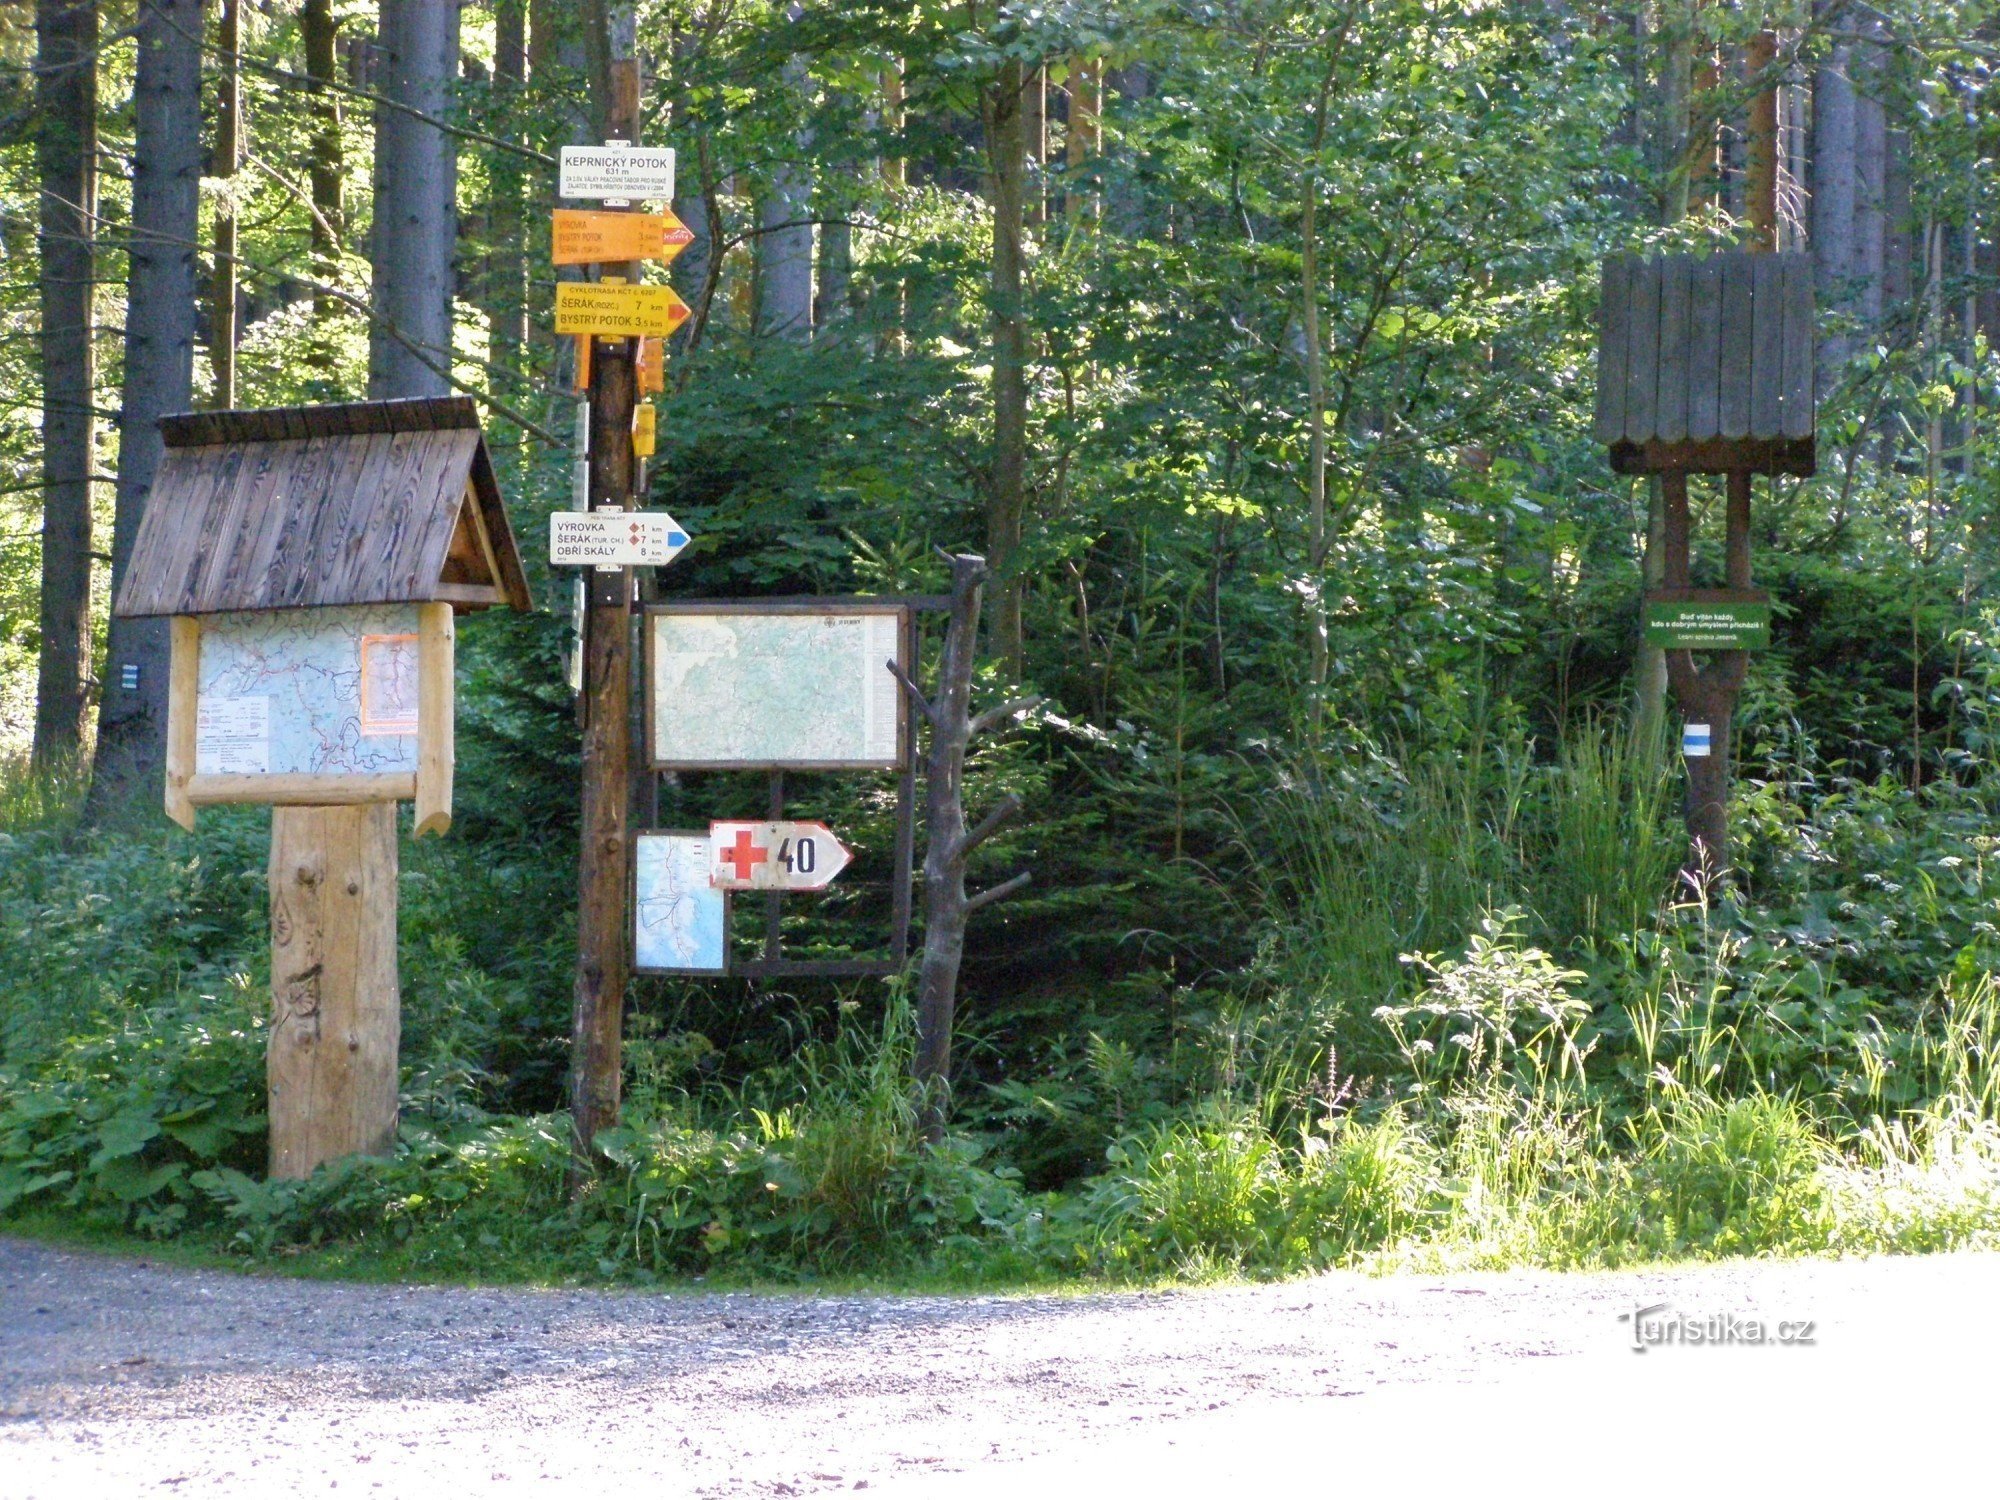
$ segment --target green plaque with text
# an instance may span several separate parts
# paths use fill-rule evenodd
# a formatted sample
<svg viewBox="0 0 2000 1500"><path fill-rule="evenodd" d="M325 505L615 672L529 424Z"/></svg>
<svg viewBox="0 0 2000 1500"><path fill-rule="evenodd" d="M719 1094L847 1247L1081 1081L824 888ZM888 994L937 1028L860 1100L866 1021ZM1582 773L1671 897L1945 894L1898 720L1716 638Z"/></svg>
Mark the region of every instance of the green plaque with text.
<svg viewBox="0 0 2000 1500"><path fill-rule="evenodd" d="M1721 650L1757 650L1769 647L1771 606L1768 600L1683 598L1670 599L1648 598L1644 612L1644 633L1646 642L1668 649Z"/></svg>

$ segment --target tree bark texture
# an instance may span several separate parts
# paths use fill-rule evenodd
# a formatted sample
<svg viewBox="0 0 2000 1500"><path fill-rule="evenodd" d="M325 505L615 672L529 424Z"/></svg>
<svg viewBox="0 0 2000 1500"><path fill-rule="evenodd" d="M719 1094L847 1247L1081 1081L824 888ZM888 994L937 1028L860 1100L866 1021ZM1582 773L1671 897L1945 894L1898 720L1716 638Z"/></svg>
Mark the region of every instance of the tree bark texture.
<svg viewBox="0 0 2000 1500"><path fill-rule="evenodd" d="M236 350L238 339L238 227L232 203L224 201L214 214L209 349L212 378L211 406L228 410L236 405ZM239 0L220 0L217 36L219 74L213 174L233 190L242 155L242 94L238 54L241 36Z"/></svg>
<svg viewBox="0 0 2000 1500"><path fill-rule="evenodd" d="M334 807L274 807L269 869L272 946L272 1019L267 1050L269 1101L269 1175L274 1178L301 1178L326 1161L353 1154L385 1154L393 1145L397 1116L400 1025L397 956L397 809L393 802Z"/></svg>
<svg viewBox="0 0 2000 1500"><path fill-rule="evenodd" d="M343 190L344 162L340 97L321 85L337 81L337 23L332 0L305 0L300 16L306 72L315 82L309 86L311 129L307 156L312 218L310 233L313 278L323 284L337 284L340 278L340 259L345 233ZM324 293L314 293L314 317L330 317L342 304Z"/></svg>
<svg viewBox="0 0 2000 1500"><path fill-rule="evenodd" d="M795 138L798 156L775 163L758 204L756 327L758 334L803 341L812 335L814 306L813 283L814 227L812 221L811 131L803 129ZM809 82L807 59L801 56L789 60L783 74L783 92L803 105ZM800 5L788 7L787 17L795 23L803 12Z"/></svg>
<svg viewBox="0 0 2000 1500"><path fill-rule="evenodd" d="M1752 93L1748 113L1746 177L1746 215L1749 227L1748 248L1772 253L1779 249L1779 86L1773 73L1777 52L1777 34L1766 30L1757 33L1746 50L1745 62Z"/></svg>
<svg viewBox="0 0 2000 1500"><path fill-rule="evenodd" d="M1856 258L1855 240L1857 101L1850 75L1852 48L1847 42L1835 43L1814 75L1812 116L1812 204L1810 246L1814 264L1816 299L1821 310L1838 314L1850 311L1851 284ZM1854 347L1850 331L1838 326L1821 339L1821 389L1832 390Z"/></svg>
<svg viewBox="0 0 2000 1500"><path fill-rule="evenodd" d="M579 1190L594 1169L593 1139L618 1121L622 1091L622 1025L631 962L628 929L632 687L631 570L590 574L586 615L582 693L583 727L580 837L578 959L573 988L571 1102L573 1145L570 1181ZM597 339L590 359L588 497L593 509L634 507L635 460L631 435L636 395L635 339ZM586 31L601 33L591 50L604 59L598 83L609 138L639 142L639 80L633 5L626 0L587 18ZM628 263L603 266L602 273L637 280L638 266Z"/></svg>
<svg viewBox="0 0 2000 1500"><path fill-rule="evenodd" d="M993 213L991 277L993 438L987 508L987 560L997 581L993 606L994 646L1017 677L1023 668L1023 581L1018 572L1027 496L1027 323L1023 297L1023 219L1026 155L1022 109L1023 69L1018 60L1008 60L985 95L985 121Z"/></svg>
<svg viewBox="0 0 2000 1500"><path fill-rule="evenodd" d="M36 10L36 152L39 183L40 329L43 509L37 709L32 754L35 766L48 768L70 760L81 745L87 701L85 682L91 659L92 474L94 467L94 215L96 208L96 57L98 18L95 0L39 0Z"/></svg>
<svg viewBox="0 0 2000 1500"><path fill-rule="evenodd" d="M521 158L502 151L495 154L490 171L489 242L484 249L487 266L484 289L491 361L508 369L519 368L527 334L526 294L528 281L524 211L527 175ZM498 0L495 10L496 26L495 62L492 89L494 127L497 133L518 140L527 65L526 0Z"/></svg>
<svg viewBox="0 0 2000 1500"><path fill-rule="evenodd" d="M1881 326L1883 314L1884 239L1886 227L1888 147L1886 113L1880 100L1865 90L1857 90L1855 111L1854 194L1854 219L1850 273L1854 280L1855 310L1863 329L1872 333ZM1880 84L1880 49L1869 45L1861 55L1868 63L1862 75L1871 87Z"/></svg>
<svg viewBox="0 0 2000 1500"><path fill-rule="evenodd" d="M200 124L202 0L141 0L136 16L137 64L134 88L134 152L124 369L114 521L112 584L114 592L122 579L163 452L157 421L164 414L189 410L198 315L196 264L199 185L203 167ZM90 806L93 817L161 807L170 638L166 619L112 619L107 652L108 689L102 695ZM120 673L127 664L138 669L137 687L125 689Z"/></svg>
<svg viewBox="0 0 2000 1500"><path fill-rule="evenodd" d="M377 108L374 181L375 213L371 250L374 309L380 321L371 323L369 395L374 399L442 395L451 390L453 269L457 224L455 139L430 122L448 115L459 56L459 7L455 0L381 0L378 37L383 95L427 118L388 108Z"/></svg>
<svg viewBox="0 0 2000 1500"><path fill-rule="evenodd" d="M1665 660L1676 703L1687 723L1710 725L1710 754L1704 757L1683 757L1687 775L1685 816L1690 848L1681 875L1694 890L1705 892L1728 875L1729 859L1727 815L1733 711L1747 674L1747 651L1715 652L1708 665L1697 669L1691 650L1668 650ZM1690 520L1686 473L1670 472L1663 477L1666 522L1665 583L1669 588L1687 588L1691 578ZM1726 531L1726 578L1730 589L1748 589L1751 583L1749 520L1751 477L1746 471L1729 474Z"/></svg>
<svg viewBox="0 0 2000 1500"><path fill-rule="evenodd" d="M970 698L982 589L988 570L983 559L961 554L952 559L952 605L935 694L928 706L929 748L925 769L927 841L923 891L924 944L918 979L915 1078L924 1091L924 1124L933 1137L940 1132L948 1104L949 1075L956 992L968 917L968 899L965 887L966 827L963 804L963 766L971 734Z"/></svg>

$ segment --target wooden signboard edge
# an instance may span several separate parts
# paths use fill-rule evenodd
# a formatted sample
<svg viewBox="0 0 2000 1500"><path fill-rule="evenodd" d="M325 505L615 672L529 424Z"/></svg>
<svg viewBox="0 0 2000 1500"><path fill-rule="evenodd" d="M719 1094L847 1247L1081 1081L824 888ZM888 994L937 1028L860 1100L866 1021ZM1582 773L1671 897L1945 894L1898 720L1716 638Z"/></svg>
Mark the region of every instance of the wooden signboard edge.
<svg viewBox="0 0 2000 1500"><path fill-rule="evenodd" d="M165 766L165 810L168 817L188 832L194 831L196 814L190 788L195 778L199 681L199 652L200 626L198 616L175 616L170 619L170 655Z"/></svg>
<svg viewBox="0 0 2000 1500"><path fill-rule="evenodd" d="M641 615L642 672L646 765L650 771L775 771L824 772L905 771L911 750L909 720L904 708L905 690L897 684L897 748L895 760L823 761L660 761L655 741L654 668L654 617L677 614L795 615L799 616L873 614L899 616L901 625L897 635L898 664L907 674L915 670L909 656L911 604L895 600L863 600L852 604L820 598L798 600L679 600L647 605Z"/></svg>
<svg viewBox="0 0 2000 1500"><path fill-rule="evenodd" d="M732 891L720 891L723 902L723 967L719 969L643 966L638 963L636 934L639 899L637 855L639 840L649 837L681 837L708 840L708 830L648 828L634 831L631 837L631 896L628 946L633 958L632 973L645 975L711 978L726 978L732 975L730 931L733 914Z"/></svg>
<svg viewBox="0 0 2000 1500"><path fill-rule="evenodd" d="M442 836L451 826L455 748L454 703L455 618L451 604L434 602L418 605L419 643L419 695L417 749L418 766L414 790L414 838L431 832Z"/></svg>
<svg viewBox="0 0 2000 1500"><path fill-rule="evenodd" d="M331 774L301 773L193 775L188 782L187 797L194 806L234 803L282 806L336 806L414 800L417 788L417 774L410 772L379 774Z"/></svg>

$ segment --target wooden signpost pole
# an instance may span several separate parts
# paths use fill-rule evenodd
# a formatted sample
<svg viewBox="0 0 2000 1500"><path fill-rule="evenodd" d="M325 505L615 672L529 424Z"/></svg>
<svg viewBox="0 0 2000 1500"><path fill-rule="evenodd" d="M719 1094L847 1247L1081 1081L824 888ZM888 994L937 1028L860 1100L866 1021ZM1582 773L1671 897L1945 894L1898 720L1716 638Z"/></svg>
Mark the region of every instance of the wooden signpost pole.
<svg viewBox="0 0 2000 1500"><path fill-rule="evenodd" d="M351 1154L385 1154L393 1144L397 1117L400 1026L397 954L397 804L380 801L351 806L273 808L269 873L272 944L272 1028L266 1057L270 1104L269 1173L274 1178L302 1178L324 1161Z"/></svg>
<svg viewBox="0 0 2000 1500"><path fill-rule="evenodd" d="M572 1186L580 1185L592 1170L591 1143L598 1132L616 1123L621 1094L623 1009L630 968L626 915L629 873L631 631L632 570L592 572L585 623L578 959L573 994L573 1046L570 1094L573 1128ZM632 427L636 395L636 338L596 339L591 354L588 490L591 507L634 508ZM610 6L607 77L598 81L608 101L607 134L637 145L640 121L640 84L632 6ZM637 282L636 263L602 265L599 275Z"/></svg>
<svg viewBox="0 0 2000 1500"><path fill-rule="evenodd" d="M1718 651L1706 666L1697 668L1692 650L1674 648L1666 653L1666 667L1676 703L1688 724L1708 726L1706 754L1687 754L1686 821L1691 845L1682 876L1702 892L1728 868L1727 798L1730 781L1730 746L1734 709L1747 674L1748 651ZM1662 476L1666 508L1666 587L1688 589L1691 575L1690 521L1686 472L1673 469ZM1751 474L1741 470L1729 473L1726 556L1727 583L1731 589L1750 589L1749 509Z"/></svg>

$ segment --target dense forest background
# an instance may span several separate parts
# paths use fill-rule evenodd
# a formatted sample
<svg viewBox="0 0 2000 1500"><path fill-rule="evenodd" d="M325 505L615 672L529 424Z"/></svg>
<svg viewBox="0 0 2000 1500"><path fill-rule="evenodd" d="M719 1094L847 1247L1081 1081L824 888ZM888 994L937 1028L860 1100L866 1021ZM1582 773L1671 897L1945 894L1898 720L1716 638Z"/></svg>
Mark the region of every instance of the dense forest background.
<svg viewBox="0 0 2000 1500"><path fill-rule="evenodd" d="M1534 1060L1544 1082L1590 1062L1614 1134L1672 1055L1729 1098L1784 1094L1853 1121L1942 1096L1938 1058L2000 957L1994 850L1999 282L1995 17L1983 0L1567 6L1511 0L992 5L350 0L0 5L0 753L16 763L0 893L7 1064L26 1078L72 1033L114 1050L136 1013L256 1034L265 814L209 811L192 841L164 829L146 775L144 713L109 681L106 602L149 482L159 412L465 390L479 398L540 609L462 622L459 821L445 846L405 848L404 977L411 1120L534 1119L560 1105L574 939L577 730L565 678L572 598L535 543L569 495L572 351L550 331L555 150L599 137L601 56L613 27L636 25L648 143L674 145L690 246L667 274L695 311L673 342L648 492L695 540L650 586L662 597L937 589L942 546L995 561L984 686L1048 701L974 765L973 799L1018 793L1027 812L982 858L1035 884L972 924L955 1114L968 1148L1032 1190L1077 1184L1230 1100L1274 1131L1345 1116L1379 1122L1428 1089ZM1754 564L1779 613L1737 713L1736 887L1712 905L1676 886L1679 787L1658 658L1637 640L1658 493L1612 471L1590 433L1598 269L1606 254L1751 247L1811 253L1821 322L1818 477L1758 482ZM631 1108L714 1098L769 1112L868 1073L854 1037L895 1031L895 987L645 981L634 986ZM824 778L794 792L862 850L855 877L787 920L795 948L854 952L882 926L890 788L863 778ZM694 776L657 787L659 827L754 810L760 784ZM1720 577L1720 491L1697 483L1698 578ZM161 1150L159 1130L114 1159L190 1169L228 1153ZM202 1196L171 1175L121 1203L193 1209Z"/></svg>

